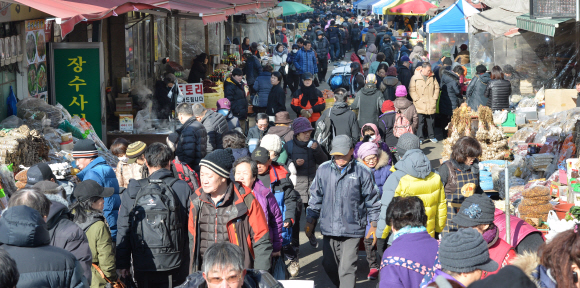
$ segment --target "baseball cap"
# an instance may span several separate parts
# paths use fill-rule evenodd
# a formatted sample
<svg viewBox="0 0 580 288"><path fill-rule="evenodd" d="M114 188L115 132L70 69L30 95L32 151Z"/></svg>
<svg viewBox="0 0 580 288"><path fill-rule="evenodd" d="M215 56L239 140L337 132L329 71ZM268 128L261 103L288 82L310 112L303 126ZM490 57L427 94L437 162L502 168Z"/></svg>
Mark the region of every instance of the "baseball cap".
<svg viewBox="0 0 580 288"><path fill-rule="evenodd" d="M407 62L412 63L409 58L408 56L402 56L400 60L403 62Z"/></svg>
<svg viewBox="0 0 580 288"><path fill-rule="evenodd" d="M231 102L226 98L222 98L217 101L217 109L231 109Z"/></svg>
<svg viewBox="0 0 580 288"><path fill-rule="evenodd" d="M50 181L53 177L56 181L56 178L48 164L44 163L38 163L38 164L29 168L26 175L27 175L27 185L30 187L39 182L47 180Z"/></svg>
<svg viewBox="0 0 580 288"><path fill-rule="evenodd" d="M92 197L99 197L106 198L112 196L114 193L114 188L106 188L99 185L96 181L92 180L85 180L78 184L74 189L73 194L78 201L84 201L89 199Z"/></svg>
<svg viewBox="0 0 580 288"><path fill-rule="evenodd" d="M309 80L313 79L313 75L311 73L307 72L303 74L302 75L302 79L305 80Z"/></svg>
<svg viewBox="0 0 580 288"><path fill-rule="evenodd" d="M351 138L346 135L339 135L334 138L332 142L332 149L330 153L330 155L337 155L342 156L347 155L352 147L352 142Z"/></svg>
<svg viewBox="0 0 580 288"><path fill-rule="evenodd" d="M251 159L262 164L267 163L270 158L270 154L268 150L263 147L258 147L252 152Z"/></svg>

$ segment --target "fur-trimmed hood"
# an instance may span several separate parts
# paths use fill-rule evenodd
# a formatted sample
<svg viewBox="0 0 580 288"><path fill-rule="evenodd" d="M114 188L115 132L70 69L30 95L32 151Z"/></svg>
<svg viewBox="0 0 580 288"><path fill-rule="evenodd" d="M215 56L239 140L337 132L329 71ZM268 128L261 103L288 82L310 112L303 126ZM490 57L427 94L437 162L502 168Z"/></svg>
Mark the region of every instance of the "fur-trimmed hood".
<svg viewBox="0 0 580 288"><path fill-rule="evenodd" d="M380 153L379 161L378 162L374 169L377 170L388 165L389 161L389 157L387 153L381 149L378 150L382 153ZM358 158L357 160L361 163L366 166L366 165L363 160L364 159Z"/></svg>
<svg viewBox="0 0 580 288"><path fill-rule="evenodd" d="M527 251L522 254L517 255L517 257L513 259L510 264L519 268L523 271L538 288L543 287L540 283L541 283L543 279L538 279L538 272L539 268L543 268L543 266L540 266L540 259L537 253L529 252Z"/></svg>

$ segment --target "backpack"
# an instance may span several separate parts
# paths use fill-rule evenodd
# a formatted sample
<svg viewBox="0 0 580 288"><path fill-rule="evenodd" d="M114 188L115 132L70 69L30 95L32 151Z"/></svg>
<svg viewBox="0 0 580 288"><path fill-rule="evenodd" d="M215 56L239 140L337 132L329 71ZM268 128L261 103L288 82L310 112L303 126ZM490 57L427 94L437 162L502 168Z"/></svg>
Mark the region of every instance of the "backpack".
<svg viewBox="0 0 580 288"><path fill-rule="evenodd" d="M413 134L413 131L409 121L404 117L403 112L405 111L397 111L395 121L393 129L393 135L398 138L402 135L406 133L410 133Z"/></svg>
<svg viewBox="0 0 580 288"><path fill-rule="evenodd" d="M142 179L138 181L141 188L136 195L134 204L129 214L130 238L132 248L134 269L140 271L166 271L180 267L182 263L182 252L186 244L185 227L187 219L182 219L183 209L179 199L171 187L178 179L169 177L162 179Z"/></svg>
<svg viewBox="0 0 580 288"><path fill-rule="evenodd" d="M331 150L331 143L333 138L336 134L336 130L330 117L332 108L331 106L328 113L325 118L321 121L317 121L315 131L314 138L321 146L325 152L325 153L329 154Z"/></svg>
<svg viewBox="0 0 580 288"><path fill-rule="evenodd" d="M189 185L193 192L195 191L201 186L199 185L200 181L198 175L188 164L181 162L176 158L172 161L172 165L171 169L173 174L173 177L185 181Z"/></svg>

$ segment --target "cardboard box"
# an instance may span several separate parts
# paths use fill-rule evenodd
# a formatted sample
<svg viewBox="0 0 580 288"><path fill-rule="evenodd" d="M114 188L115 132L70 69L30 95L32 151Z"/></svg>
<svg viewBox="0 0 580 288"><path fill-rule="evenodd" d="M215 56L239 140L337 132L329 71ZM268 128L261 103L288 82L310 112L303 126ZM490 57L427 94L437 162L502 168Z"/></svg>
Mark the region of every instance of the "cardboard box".
<svg viewBox="0 0 580 288"><path fill-rule="evenodd" d="M549 115L563 111L571 109L576 107L575 98L578 92L574 89L546 89L545 94L546 104L545 111L545 115Z"/></svg>
<svg viewBox="0 0 580 288"><path fill-rule="evenodd" d="M516 127L502 127L504 133L513 133L517 132L518 128Z"/></svg>
<svg viewBox="0 0 580 288"><path fill-rule="evenodd" d="M126 98L130 97L129 95L131 94L127 93L118 93L117 96L117 98Z"/></svg>
<svg viewBox="0 0 580 288"><path fill-rule="evenodd" d="M132 111L133 107L132 102L132 98L128 97L123 97L125 98L117 98L115 99L116 105L116 111L125 111L127 112Z"/></svg>
<svg viewBox="0 0 580 288"><path fill-rule="evenodd" d="M131 114L123 114L119 115L119 120L120 128L119 126L120 131L129 132L133 132L133 115Z"/></svg>

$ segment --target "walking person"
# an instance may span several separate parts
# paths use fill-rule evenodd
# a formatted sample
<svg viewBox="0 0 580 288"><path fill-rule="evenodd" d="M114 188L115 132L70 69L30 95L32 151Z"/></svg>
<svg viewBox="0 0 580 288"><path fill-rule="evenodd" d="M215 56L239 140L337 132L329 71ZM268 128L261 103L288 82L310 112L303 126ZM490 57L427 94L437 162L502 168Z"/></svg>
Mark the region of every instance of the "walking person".
<svg viewBox="0 0 580 288"><path fill-rule="evenodd" d="M224 97L230 101L231 105L231 111L235 117L237 117L240 123L241 128L245 131L247 127L247 123L246 121L248 113L248 101L246 98L246 94L242 80L243 80L243 71L239 68L235 68L232 72L230 77L228 77L224 83Z"/></svg>
<svg viewBox="0 0 580 288"><path fill-rule="evenodd" d="M295 62L294 62L297 56L299 49L300 49L297 44L293 44L291 52L288 55L286 60L288 65L289 65L287 78L288 82L288 86L290 89L291 93L294 93L297 89L298 91L300 80L300 74L298 74L296 67Z"/></svg>
<svg viewBox="0 0 580 288"><path fill-rule="evenodd" d="M253 87L256 79L262 71L262 66L259 59L254 55L252 50L248 51L244 51L242 57L245 62L245 65L243 69L243 73L246 77L247 84L249 85L251 95L255 95L256 91ZM256 43L254 42L252 46Z"/></svg>
<svg viewBox="0 0 580 288"><path fill-rule="evenodd" d="M254 113L265 113L267 109L267 104L270 92L272 88L271 77L273 71L273 67L267 63L263 68L263 71L259 74L254 83L254 89L256 93L253 97L258 97L258 101L254 100L252 101L257 104L259 105L254 105Z"/></svg>
<svg viewBox="0 0 580 288"><path fill-rule="evenodd" d="M397 78L397 69L394 67L389 67L387 70L386 75L380 85L380 88L383 93L383 99L393 101L397 98L395 94L396 90L399 85L403 85L401 81Z"/></svg>
<svg viewBox="0 0 580 288"><path fill-rule="evenodd" d="M279 136L285 143L293 139L294 133L290 125L292 124L292 120L290 119L289 112L285 111L280 112L276 113L274 124L276 125L269 129L267 134L273 134Z"/></svg>
<svg viewBox="0 0 580 288"><path fill-rule="evenodd" d="M288 49L281 44L278 44L275 49L272 59L274 65L274 69L273 72L277 72L281 73L281 75L283 79L283 87L285 92L288 86L288 82L286 70L288 53ZM280 72L281 69L285 72L284 73Z"/></svg>
<svg viewBox="0 0 580 288"><path fill-rule="evenodd" d="M309 120L313 128L321 113L326 107L326 103L323 97L322 92L313 85L313 75L309 73L304 73L302 76L303 81L300 85L300 89L295 92L292 96L291 107L298 117L303 117Z"/></svg>
<svg viewBox="0 0 580 288"><path fill-rule="evenodd" d="M376 76L373 74L369 74L367 77L365 86L357 93L354 101L350 107L353 110L359 110L358 117L359 126L361 127L368 123L376 125L378 124L378 118L381 114L381 108L383 100L383 95L380 90L376 88Z"/></svg>
<svg viewBox="0 0 580 288"><path fill-rule="evenodd" d="M437 144L438 140L435 138L434 125L437 102L440 90L439 85L431 73L431 65L428 63L423 63L420 72L415 74L411 79L408 89L418 114L418 126L417 135L422 143L428 139ZM428 132L428 137L425 137L424 130L426 128Z"/></svg>
<svg viewBox="0 0 580 288"><path fill-rule="evenodd" d="M413 76L414 78L415 71L411 71L410 68L410 64L413 63L409 60L408 56L402 56L400 59L401 63L402 62L400 66L397 67L397 76L399 80L407 89L410 93L410 83L412 79Z"/></svg>
<svg viewBox="0 0 580 288"><path fill-rule="evenodd" d="M282 87L283 76L280 72L274 71L272 74L270 81L271 81L272 88L269 93L268 98L266 110L266 114L271 117L275 117L277 113L282 111L286 111L286 107L285 105L286 99L286 95L285 91ZM286 80L283 81L286 83Z"/></svg>
<svg viewBox="0 0 580 288"><path fill-rule="evenodd" d="M216 108L217 108L217 112L223 115L226 119L228 126L228 131L237 131L243 133L240 123L239 119L233 115L233 113L231 110L231 101L226 98L222 98L217 101Z"/></svg>
<svg viewBox="0 0 580 288"><path fill-rule="evenodd" d="M223 149L222 135L230 130L226 118L222 114L214 112L213 110L205 108L204 106L199 103L195 103L192 107L193 116L204 126L207 133L207 153L211 153L213 151L217 149Z"/></svg>
<svg viewBox="0 0 580 288"><path fill-rule="evenodd" d="M362 70L360 62L352 62L350 65L351 74L349 83L350 85L350 96L351 94L354 98L358 92L364 87L365 83L365 78L363 72L362 74Z"/></svg>
<svg viewBox="0 0 580 288"><path fill-rule="evenodd" d="M341 37L339 29L336 25L335 21L333 19L330 23L330 27L326 30L326 32L330 46L329 47L332 62L338 61L340 57L340 47ZM326 54L324 56L326 59ZM319 61L320 59L320 54L319 56ZM318 35L319 39L321 38Z"/></svg>
<svg viewBox="0 0 580 288"><path fill-rule="evenodd" d="M383 114L379 116L379 126L378 124L379 133L384 142L386 143L391 151L392 152L396 151L396 147L398 140L398 138L394 136L393 131L395 123L396 116L395 107L393 102L389 100L385 100L382 105L381 110Z"/></svg>
<svg viewBox="0 0 580 288"><path fill-rule="evenodd" d="M176 132L179 135L175 149L175 155L179 161L188 165L198 173L199 173L199 164L202 158L207 154L208 136L206 128L194 116L192 106L186 103L183 103L177 106L176 111L179 120L182 125Z"/></svg>
<svg viewBox="0 0 580 288"><path fill-rule="evenodd" d="M333 124L334 133L337 135L346 135L350 137L355 144L360 138L360 130L356 115L350 108L346 102L348 98L348 92L343 88L339 88L334 91L334 105L330 108L325 110L318 121L324 121L329 116Z"/></svg>
<svg viewBox="0 0 580 288"><path fill-rule="evenodd" d="M320 82L324 82L328 69L328 54L333 48L326 37L324 37L324 33L321 31L316 31L317 37L314 43L313 41L313 48L316 52L317 56L318 77Z"/></svg>
<svg viewBox="0 0 580 288"><path fill-rule="evenodd" d="M318 61L316 53L313 49L313 44L309 41L305 41L303 48L299 50L295 57L293 57L292 61L296 69L296 73L304 80L303 74L308 73L312 75L318 73Z"/></svg>
<svg viewBox="0 0 580 288"><path fill-rule="evenodd" d="M394 102L395 112L401 114L408 123L408 128L410 128L410 132L415 134L417 132L418 122L418 116L415 105L406 97L408 93L403 85L399 85L395 93L396 98ZM404 126L399 127L400 124L405 122L401 120L400 123L396 124L396 129L409 130Z"/></svg>

